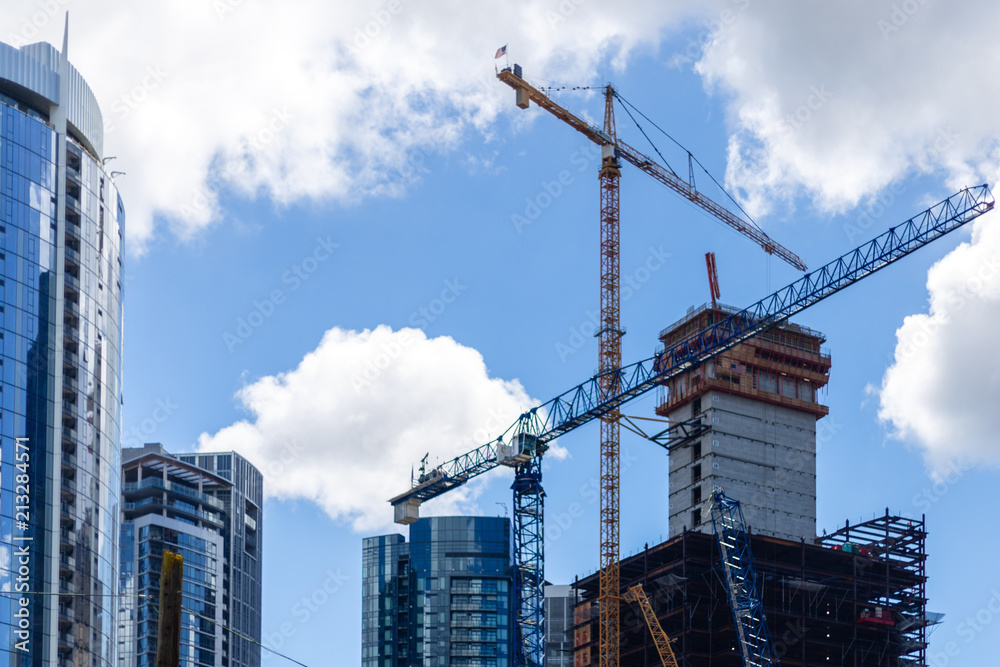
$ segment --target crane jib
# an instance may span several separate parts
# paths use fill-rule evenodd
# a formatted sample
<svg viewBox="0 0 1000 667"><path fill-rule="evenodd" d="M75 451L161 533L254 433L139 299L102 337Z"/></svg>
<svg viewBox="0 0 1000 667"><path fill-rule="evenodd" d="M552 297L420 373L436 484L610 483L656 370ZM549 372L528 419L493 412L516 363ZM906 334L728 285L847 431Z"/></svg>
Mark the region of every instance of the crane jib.
<svg viewBox="0 0 1000 667"><path fill-rule="evenodd" d="M530 434L544 444L616 409L673 377L692 368L864 278L991 210L995 202L986 184L963 190L912 218L759 301L655 356L610 372L618 376L613 384L619 391L609 397L601 392L601 376L596 376L523 414L499 438L439 466L422 477L416 486L390 500L394 506L425 501L438 496L497 466L498 446L522 433Z"/></svg>

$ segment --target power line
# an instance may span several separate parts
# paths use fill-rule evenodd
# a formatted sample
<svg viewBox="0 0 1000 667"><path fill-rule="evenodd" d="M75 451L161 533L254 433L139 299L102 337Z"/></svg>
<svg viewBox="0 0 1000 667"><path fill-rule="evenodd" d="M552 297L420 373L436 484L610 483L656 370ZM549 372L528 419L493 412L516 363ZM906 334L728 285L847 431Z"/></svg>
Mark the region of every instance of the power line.
<svg viewBox="0 0 1000 667"><path fill-rule="evenodd" d="M136 593L70 593L43 591L24 591L20 592L8 591L0 591L0 595L13 597L30 595L38 596L83 597L92 598L99 597L138 598L148 600L150 605L159 616L158 606L152 601L157 597L146 594ZM192 609L181 606L182 611L209 622L227 632L252 643L271 653L303 667L310 666L267 646L251 637L247 636L212 618L203 615Z"/></svg>

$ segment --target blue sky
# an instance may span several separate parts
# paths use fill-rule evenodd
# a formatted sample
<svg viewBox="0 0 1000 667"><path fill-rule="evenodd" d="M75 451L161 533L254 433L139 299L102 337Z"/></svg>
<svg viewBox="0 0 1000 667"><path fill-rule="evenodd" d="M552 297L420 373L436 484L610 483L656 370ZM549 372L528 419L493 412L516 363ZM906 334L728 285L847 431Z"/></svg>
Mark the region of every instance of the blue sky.
<svg viewBox="0 0 1000 667"><path fill-rule="evenodd" d="M596 368L596 342L587 334L598 307L597 158L583 137L544 113L516 109L512 91L494 79L492 53L504 43L529 78L544 84L616 85L623 96L684 144L741 199L768 233L816 267L964 186L995 181L1000 161L994 5L975 1L958 8L927 2L752 3L748 0L676 4L559 2L359 2L343 8L320 3L146 3L142 6L16 1L0 12L3 41L60 40L61 11L71 10L70 55L101 101L129 218L126 278L124 443L161 442L171 451L235 447L266 472L264 631L266 643L309 665L356 664L360 658L360 538L394 530L387 498L403 490L420 456L442 461L501 432L519 412L588 378ZM931 610L948 614L931 636L934 665L987 664L999 626L1000 578L985 565L1000 546L989 504L998 479L996 325L1000 324L1000 237L994 213L800 315L795 321L825 333L834 361L818 455L818 527L830 529L885 511L927 517ZM651 356L660 330L708 298L703 253L717 253L723 302L745 306L796 278L796 272L627 166L622 176L622 276L634 286L622 306L625 362ZM547 463L547 577L558 584L594 570L597 560L597 507L588 486L597 474L597 428L591 424L563 438ZM666 457L659 447L623 434L622 551L625 555L666 537ZM501 514L510 507L509 479L498 473L424 509ZM591 93L568 92L558 99L599 121L603 101ZM653 152L621 109L618 134L641 150ZM652 416L655 396L629 403L626 414Z"/></svg>

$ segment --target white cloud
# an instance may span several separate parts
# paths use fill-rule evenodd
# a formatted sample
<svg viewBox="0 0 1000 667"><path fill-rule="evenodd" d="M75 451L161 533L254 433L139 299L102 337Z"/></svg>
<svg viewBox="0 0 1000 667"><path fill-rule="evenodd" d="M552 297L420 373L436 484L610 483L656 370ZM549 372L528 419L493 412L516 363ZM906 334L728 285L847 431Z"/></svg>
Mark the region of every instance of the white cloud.
<svg viewBox="0 0 1000 667"><path fill-rule="evenodd" d="M847 210L891 183L913 173L938 171L952 189L980 183L996 162L995 149L1000 132L1000 117L994 111L1000 102L1000 89L986 83L995 79L1000 48L993 32L1000 18L1000 5L986 1L943 3L926 0L763 3L735 0L717 4L730 10L707 34L695 66L709 89L726 94L731 124L727 180L730 186L741 188L751 207L760 215L781 199L788 201L805 192L826 212Z"/></svg>
<svg viewBox="0 0 1000 667"><path fill-rule="evenodd" d="M933 173L946 181L947 191L994 180L1000 173L1000 117L994 112L1000 102L1000 88L985 83L995 79L1000 49L993 32L1000 18L1000 6L990 2L940 3L927 0L758 3L737 0L717 3L715 21L696 47L674 57L674 63L693 65L708 89L725 94L731 127L727 182L740 190L757 215L805 193L823 212L843 212L916 174ZM919 446L931 471L941 475L950 465L1000 464L1000 413L996 409L1000 391L1000 362L993 352L1000 319L1000 232L985 219L977 221L972 241L962 245L936 265L928 275L929 311L908 317L898 331L894 362L885 374L880 391L880 417L892 426L895 435Z"/></svg>
<svg viewBox="0 0 1000 667"><path fill-rule="evenodd" d="M359 332L335 328L328 331L315 351L308 353L294 370L258 380L243 388L236 396L252 417L198 438L200 451L236 450L253 462L265 475L265 492L274 498L315 500L333 519L350 521L355 530L368 532L391 527L392 510L387 500L409 488L411 466L429 451L432 467L500 435L521 413L537 404L516 380L508 381L491 377L480 353L447 337L428 339L421 330L380 327ZM473 483L436 499L422 513L467 513L475 510L474 500L482 485ZM557 447L549 456L563 456L566 452Z"/></svg>
<svg viewBox="0 0 1000 667"><path fill-rule="evenodd" d="M0 39L18 44L43 39L61 45L62 9L71 8L70 57L95 91L108 120L107 154L119 156L115 167L128 173L120 181L126 200L131 248L140 250L153 234L156 215L182 236L192 235L222 215L217 196L226 190L283 204L308 199L353 203L370 196L400 195L436 153L451 150L469 131L492 137L494 121L501 108L513 111L512 92L493 78L494 49L509 41L509 52L535 74L557 73L567 81L587 82L595 78L594 64L607 56L620 65L636 46L656 47L661 30L683 9L633 0L610 4L579 0L545 3L511 0L469 3L456 0L372 0L335 3L321 1L163 0L129 3L95 0L79 6L64 0L12 0L5 3ZM489 160L491 147L479 158Z"/></svg>
<svg viewBox="0 0 1000 667"><path fill-rule="evenodd" d="M976 465L1000 467L1000 360L997 354L997 333L1000 329L1000 228L996 213L989 213L975 223L972 242L963 244L932 267L926 283L931 297L928 312L907 317L898 331L893 365L885 373L880 391L880 418L892 424L895 436L915 443L920 449L932 473L943 476L948 470Z"/></svg>

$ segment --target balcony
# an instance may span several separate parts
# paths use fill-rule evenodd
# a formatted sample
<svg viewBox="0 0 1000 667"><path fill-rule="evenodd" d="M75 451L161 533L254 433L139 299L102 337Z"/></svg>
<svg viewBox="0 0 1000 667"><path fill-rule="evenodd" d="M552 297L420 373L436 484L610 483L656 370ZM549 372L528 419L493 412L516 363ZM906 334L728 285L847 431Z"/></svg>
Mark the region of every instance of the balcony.
<svg viewBox="0 0 1000 667"><path fill-rule="evenodd" d="M58 618L60 627L69 626L74 622L75 618L73 610L70 606L60 604L58 610Z"/></svg>
<svg viewBox="0 0 1000 667"><path fill-rule="evenodd" d="M68 322L63 329L64 344L65 346L75 350L78 346L80 342L79 327L77 326L71 326Z"/></svg>
<svg viewBox="0 0 1000 667"><path fill-rule="evenodd" d="M77 296L79 295L80 289L79 279L71 274L66 274L65 277L64 285L67 291L72 291Z"/></svg>
<svg viewBox="0 0 1000 667"><path fill-rule="evenodd" d="M63 493L72 497L75 497L76 495L77 488L74 480L68 479L64 477L61 482L61 489Z"/></svg>
<svg viewBox="0 0 1000 667"><path fill-rule="evenodd" d="M78 243L82 241L80 228L78 220L72 219L74 218L67 215L65 229L67 239L72 239Z"/></svg>
<svg viewBox="0 0 1000 667"><path fill-rule="evenodd" d="M122 485L122 494L133 494L149 489L159 489L191 498L211 507L221 510L225 510L225 505L216 498L200 492L195 489L157 477L143 479L137 483L127 483Z"/></svg>
<svg viewBox="0 0 1000 667"><path fill-rule="evenodd" d="M76 535L74 528L64 527L60 529L60 552L69 554L74 552Z"/></svg>
<svg viewBox="0 0 1000 667"><path fill-rule="evenodd" d="M75 571L76 567L76 563L75 558L67 554L61 554L59 559L60 563L60 569L66 571L71 574Z"/></svg>
<svg viewBox="0 0 1000 667"><path fill-rule="evenodd" d="M138 502L124 502L121 509L128 514L132 513L143 514L136 511L146 508L159 514L164 510L168 510L168 516L175 514L182 515L189 519L200 519L209 523L217 529L221 529L224 525L224 521L221 516L208 512L183 506L170 501L164 502L159 498L149 498Z"/></svg>
<svg viewBox="0 0 1000 667"><path fill-rule="evenodd" d="M78 271L81 265L81 259L79 253L71 248L67 247L64 250L65 254L65 258L67 266L67 270L74 268Z"/></svg>
<svg viewBox="0 0 1000 667"><path fill-rule="evenodd" d="M64 428L67 426L71 426L75 429L77 422L76 406L71 402L64 400L62 411Z"/></svg>
<svg viewBox="0 0 1000 667"><path fill-rule="evenodd" d="M66 207L67 211L82 215L82 209L79 197L79 192L75 193L67 189L65 200L66 200Z"/></svg>
<svg viewBox="0 0 1000 667"><path fill-rule="evenodd" d="M72 511L72 507L65 503L61 503L61 506L66 509L60 513L60 525L65 528L70 529L74 529L76 520Z"/></svg>
<svg viewBox="0 0 1000 667"><path fill-rule="evenodd" d="M78 185L82 183L82 176L79 167L69 162L66 167L66 173L68 178L75 181Z"/></svg>

